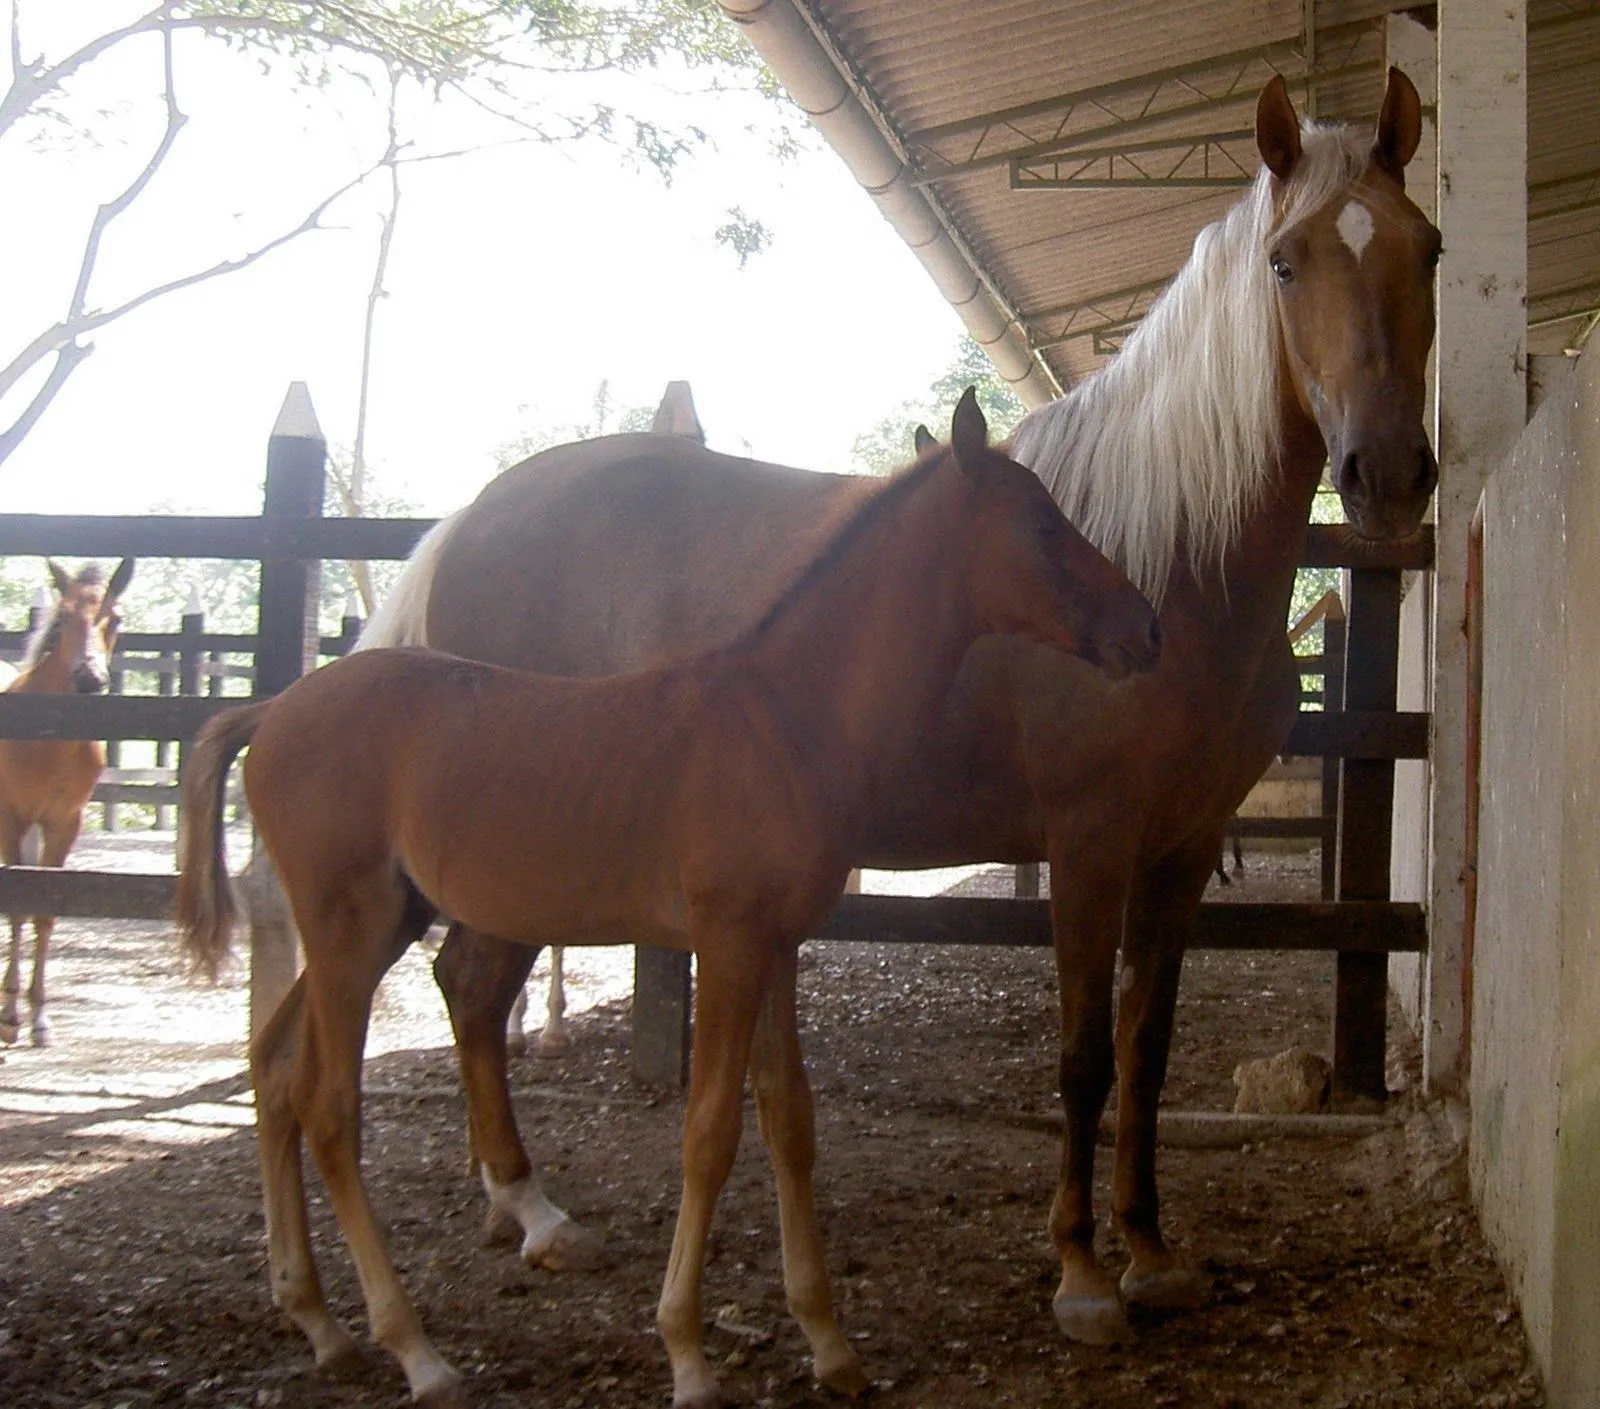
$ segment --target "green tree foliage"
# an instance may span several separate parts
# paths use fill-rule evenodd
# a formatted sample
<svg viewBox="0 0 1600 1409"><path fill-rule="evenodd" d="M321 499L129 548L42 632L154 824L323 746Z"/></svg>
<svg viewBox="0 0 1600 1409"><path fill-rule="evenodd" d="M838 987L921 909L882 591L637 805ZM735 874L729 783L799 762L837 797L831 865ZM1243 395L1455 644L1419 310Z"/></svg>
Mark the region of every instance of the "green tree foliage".
<svg viewBox="0 0 1600 1409"><path fill-rule="evenodd" d="M919 423L926 425L940 439L946 438L955 405L968 386L976 386L979 403L989 424L992 439L998 440L1009 434L1026 409L1008 383L1001 378L977 343L969 337L962 337L950 366L933 382L924 396L902 403L900 407L854 440L852 454L857 466L868 473L885 474L908 463L913 457L913 429Z"/></svg>

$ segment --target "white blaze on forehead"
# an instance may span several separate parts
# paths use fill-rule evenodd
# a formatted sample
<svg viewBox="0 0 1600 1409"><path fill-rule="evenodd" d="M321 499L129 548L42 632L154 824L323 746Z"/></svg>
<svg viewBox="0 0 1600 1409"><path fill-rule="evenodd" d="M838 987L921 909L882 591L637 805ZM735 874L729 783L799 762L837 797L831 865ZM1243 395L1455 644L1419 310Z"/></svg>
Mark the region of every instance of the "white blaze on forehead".
<svg viewBox="0 0 1600 1409"><path fill-rule="evenodd" d="M1351 200L1339 215L1336 226L1340 236L1359 262L1374 233L1374 221L1371 213L1365 205L1357 200Z"/></svg>

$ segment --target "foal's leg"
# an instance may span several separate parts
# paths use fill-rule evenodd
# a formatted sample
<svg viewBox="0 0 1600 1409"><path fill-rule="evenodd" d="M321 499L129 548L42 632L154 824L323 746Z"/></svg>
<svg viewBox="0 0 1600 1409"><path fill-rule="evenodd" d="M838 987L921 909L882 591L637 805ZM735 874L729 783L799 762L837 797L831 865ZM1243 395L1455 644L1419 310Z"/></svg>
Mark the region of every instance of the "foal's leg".
<svg viewBox="0 0 1600 1409"><path fill-rule="evenodd" d="M304 1034L292 1080L292 1100L361 1282L373 1337L400 1361L414 1400L433 1409L464 1409L466 1402L456 1373L430 1343L391 1259L360 1175L360 1091L361 1063L372 997L383 974L433 917L425 915L412 933L402 930L404 902L386 878L308 906L296 905L296 918L306 953Z"/></svg>
<svg viewBox="0 0 1600 1409"><path fill-rule="evenodd" d="M291 1084L305 1036L306 978L301 975L251 1044L251 1077L256 1096L258 1144L267 1227L270 1282L274 1301L309 1339L319 1368L360 1359L354 1340L328 1309L319 1280L310 1241L301 1160L301 1127L291 1099Z"/></svg>
<svg viewBox="0 0 1600 1409"><path fill-rule="evenodd" d="M470 1157L475 1171L479 1171L491 1203L490 1230L502 1219L513 1219L523 1231L521 1254L527 1264L556 1270L594 1267L604 1253L598 1237L574 1222L545 1196L520 1139L507 1083L506 1024L513 998L522 992L539 949L502 941L453 923L434 963L435 978L445 997L456 1038L458 1061L467 1098Z"/></svg>
<svg viewBox="0 0 1600 1409"><path fill-rule="evenodd" d="M551 1055L565 1050L570 1044L565 1022L566 1003L564 989L564 949L561 945L550 946L550 974L546 1022L539 1036L539 1049L542 1054Z"/></svg>
<svg viewBox="0 0 1600 1409"><path fill-rule="evenodd" d="M35 935L34 967L29 992L33 1045L44 1048L50 1044L51 1025L45 1010L46 1000L46 967L56 919L52 916L34 916L33 920ZM41 866L62 868L79 833L81 822L81 811L63 818L48 820L41 824Z"/></svg>
<svg viewBox="0 0 1600 1409"><path fill-rule="evenodd" d="M694 1000L694 1043L683 1137L683 1186L679 1215L658 1309L658 1325L672 1365L675 1409L710 1409L723 1403L703 1348L702 1289L706 1242L715 1203L732 1165L741 1133L743 1088L754 1028L767 986L772 958L770 946L741 929L732 926L696 930L697 979Z"/></svg>
<svg viewBox="0 0 1600 1409"><path fill-rule="evenodd" d="M507 1019L505 1027L505 1043L508 1055L523 1056L527 1049L527 1039L524 1026L528 1001L526 985L519 988Z"/></svg>
<svg viewBox="0 0 1600 1409"><path fill-rule="evenodd" d="M1167 1248L1160 1232L1156 1164L1158 1106L1166 1070L1185 944L1191 932L1220 837L1210 837L1160 861L1138 878L1131 897L1125 934L1116 1038L1119 1091L1117 1134L1112 1197L1113 1213L1133 1255L1120 1284L1127 1301L1162 1308L1195 1308L1209 1298L1210 1281L1198 1270L1182 1265Z"/></svg>
<svg viewBox="0 0 1600 1409"><path fill-rule="evenodd" d="M1062 1169L1050 1216L1050 1231L1062 1264L1062 1277L1052 1305L1060 1327L1072 1339L1092 1344L1107 1344L1126 1339L1131 1333L1114 1281L1097 1261L1094 1253L1093 1170L1099 1121L1113 1080L1112 981L1127 892L1128 880L1112 866L1097 867L1063 850L1051 856L1053 927L1060 989L1061 1033L1060 1083L1064 1112Z"/></svg>
<svg viewBox="0 0 1600 1409"><path fill-rule="evenodd" d="M817 1226L812 1179L815 1148L813 1104L798 1037L796 1005L797 952L790 947L776 956L772 980L756 1026L751 1061L760 1132L773 1161L779 1203L785 1285L788 1305L812 1347L815 1378L829 1388L854 1396L869 1387L857 1354L843 1336L834 1317L821 1237Z"/></svg>

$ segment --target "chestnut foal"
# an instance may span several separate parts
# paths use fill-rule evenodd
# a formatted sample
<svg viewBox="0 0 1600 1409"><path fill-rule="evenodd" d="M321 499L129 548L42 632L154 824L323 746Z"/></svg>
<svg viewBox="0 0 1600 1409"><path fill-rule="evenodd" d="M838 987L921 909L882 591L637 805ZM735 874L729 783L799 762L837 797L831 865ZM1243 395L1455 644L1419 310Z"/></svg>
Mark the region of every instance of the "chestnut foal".
<svg viewBox="0 0 1600 1409"><path fill-rule="evenodd" d="M360 1065L372 995L384 971L440 911L515 943L648 941L694 951L697 959L696 1036L684 1129L682 1204L657 1314L680 1409L721 1402L702 1344L701 1285L710 1215L737 1148L747 1064L776 1177L787 1297L825 1385L853 1395L868 1382L834 1319L812 1198L813 1115L794 1013L796 949L834 904L858 850L857 817L936 712L969 646L983 633L1011 631L1125 674L1157 663L1160 636L1151 607L1068 523L1035 476L986 446L986 423L970 390L954 413L953 445L865 494L825 547L753 628L722 649L664 668L591 681L529 675L412 648L363 651L307 676L277 698L220 715L203 730L189 761L179 909L189 953L213 971L227 952L232 911L220 820L226 766L249 743L244 780L255 822L285 885L305 949L306 968L251 1047L274 1297L309 1337L320 1364L349 1354L353 1342L324 1304L310 1248L298 1150L304 1129L359 1273L375 1338L398 1357L419 1403L464 1404L459 1378L428 1341L393 1266L358 1172Z"/></svg>
<svg viewBox="0 0 1600 1409"><path fill-rule="evenodd" d="M103 744L93 740L0 740L0 856L7 866L22 863L25 836L36 826L41 836L40 865L62 867L80 831L82 813L107 762ZM123 559L107 582L102 568L90 563L73 576L52 560L46 562L59 600L31 641L21 671L6 689L8 693L82 694L103 692L109 684L109 661L121 621L115 608L134 571L134 559ZM28 991L33 1045L49 1046L50 1024L46 1010L46 965L55 923L54 916L33 916L35 943L32 979ZM0 1018L0 1042L15 1043L20 1033L19 991L24 917L13 915Z"/></svg>

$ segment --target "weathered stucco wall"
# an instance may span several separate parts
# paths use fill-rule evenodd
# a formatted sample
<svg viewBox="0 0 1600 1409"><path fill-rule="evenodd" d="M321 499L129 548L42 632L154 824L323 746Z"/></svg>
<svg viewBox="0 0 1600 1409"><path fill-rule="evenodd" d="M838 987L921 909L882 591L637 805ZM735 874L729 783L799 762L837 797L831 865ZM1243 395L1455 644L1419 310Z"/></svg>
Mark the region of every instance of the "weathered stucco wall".
<svg viewBox="0 0 1600 1409"><path fill-rule="evenodd" d="M1472 1178L1484 1225L1518 1295L1556 1407L1600 1404L1600 360L1590 354L1539 411L1509 462L1492 476L1486 492L1483 741L1479 891L1471 1044Z"/></svg>

